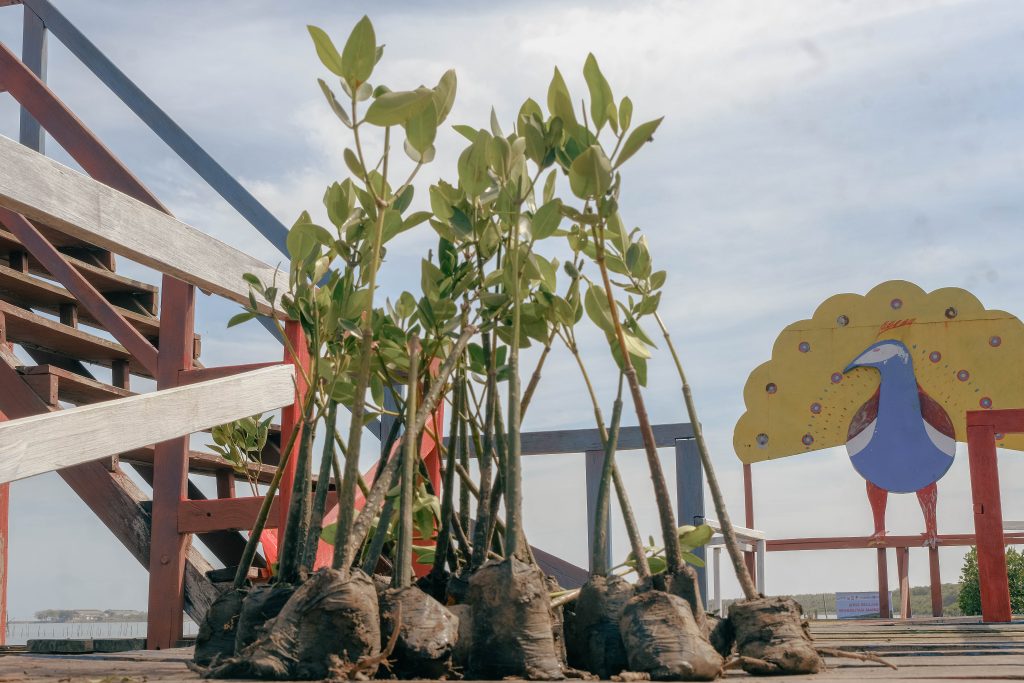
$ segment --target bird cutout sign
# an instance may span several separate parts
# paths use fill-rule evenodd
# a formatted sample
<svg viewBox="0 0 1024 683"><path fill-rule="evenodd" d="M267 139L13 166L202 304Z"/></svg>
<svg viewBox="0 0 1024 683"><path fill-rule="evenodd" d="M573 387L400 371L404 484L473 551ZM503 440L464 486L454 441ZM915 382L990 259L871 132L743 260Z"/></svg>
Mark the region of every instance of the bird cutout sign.
<svg viewBox="0 0 1024 683"><path fill-rule="evenodd" d="M827 299L810 318L787 326L774 343L772 358L751 372L744 389L746 411L735 426L734 449L743 463L764 461L844 445L853 467L865 480L874 520L874 541L884 538L887 494L916 492L924 516L926 544L936 544L937 482L952 466L957 441L966 441L966 411L999 407L1024 407L1024 382L1020 382L1024 327L1018 318L1006 312L986 309L969 291L948 287L928 293L906 281L889 281L874 287L867 295L841 294ZM996 434L997 446L1024 451L1024 436Z"/></svg>

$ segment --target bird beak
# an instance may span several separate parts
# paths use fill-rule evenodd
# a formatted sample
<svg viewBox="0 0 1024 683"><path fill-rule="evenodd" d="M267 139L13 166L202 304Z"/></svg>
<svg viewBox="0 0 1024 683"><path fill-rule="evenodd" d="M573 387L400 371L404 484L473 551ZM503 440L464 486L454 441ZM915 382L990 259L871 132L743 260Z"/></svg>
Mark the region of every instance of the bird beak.
<svg viewBox="0 0 1024 683"><path fill-rule="evenodd" d="M862 366L855 361L853 361L847 366L843 369L842 374L848 374L851 370Z"/></svg>

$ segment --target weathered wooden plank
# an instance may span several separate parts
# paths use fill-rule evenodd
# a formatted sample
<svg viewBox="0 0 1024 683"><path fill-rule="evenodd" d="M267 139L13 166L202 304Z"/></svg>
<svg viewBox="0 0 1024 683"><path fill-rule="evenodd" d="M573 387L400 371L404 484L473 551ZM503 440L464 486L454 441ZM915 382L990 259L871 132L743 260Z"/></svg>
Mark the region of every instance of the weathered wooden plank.
<svg viewBox="0 0 1024 683"><path fill-rule="evenodd" d="M53 398L75 405L84 405L121 398L133 395L131 391L103 383L51 365L18 367L18 371L24 376L26 381L35 388L36 382L45 383L47 387L52 383ZM53 405L47 397L40 395L44 400Z"/></svg>
<svg viewBox="0 0 1024 683"><path fill-rule="evenodd" d="M238 365L203 368L197 368L186 371L180 371L178 378L179 386L183 386L213 379L235 375L240 373L281 364L280 362L264 362Z"/></svg>
<svg viewBox="0 0 1024 683"><path fill-rule="evenodd" d="M111 472L98 462L91 462L59 470L58 474L139 562L144 566L149 564L151 516L144 504L148 502L140 488L117 466ZM15 369L16 359L7 347L0 345L0 410L11 418L22 418L57 410L45 405L22 380ZM205 574L213 568L194 548L190 548L186 559L185 582L185 611L195 620L201 620L218 593Z"/></svg>
<svg viewBox="0 0 1024 683"><path fill-rule="evenodd" d="M538 431L522 433L522 455L533 455L582 454L589 451L600 451L604 449L598 429L576 429L572 430ZM676 440L693 439L692 426L688 423L670 423L653 426L656 445L660 447L674 447ZM643 449L643 443L639 428L634 425L620 428L617 452Z"/></svg>
<svg viewBox="0 0 1024 683"><path fill-rule="evenodd" d="M146 204L28 149L5 137L0 136L0 205L74 236L199 287L241 303L248 302L249 287L241 277L251 272L268 284L275 279L276 269Z"/></svg>
<svg viewBox="0 0 1024 683"><path fill-rule="evenodd" d="M71 409L52 414L38 415L8 422L0 426L0 483L99 459L125 451L188 434L202 429L288 404L293 400L293 367L277 366L185 387L169 389Z"/></svg>
<svg viewBox="0 0 1024 683"><path fill-rule="evenodd" d="M810 550L820 550L863 549L876 547L870 537L823 537L813 538L767 539L767 550L771 552ZM904 536L887 536L878 543L877 547L886 548L911 547L920 547L923 542L922 536ZM969 546L977 545L975 534L939 534L939 547ZM1024 543L1024 533L1005 533L1005 541L1006 545L1018 545Z"/></svg>

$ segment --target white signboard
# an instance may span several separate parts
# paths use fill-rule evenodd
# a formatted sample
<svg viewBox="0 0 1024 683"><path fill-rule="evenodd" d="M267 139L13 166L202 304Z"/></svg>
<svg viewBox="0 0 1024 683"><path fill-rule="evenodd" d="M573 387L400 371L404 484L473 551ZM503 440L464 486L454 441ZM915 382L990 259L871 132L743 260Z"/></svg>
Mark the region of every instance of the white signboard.
<svg viewBox="0 0 1024 683"><path fill-rule="evenodd" d="M836 592L836 610L838 619L878 618L880 614L878 592Z"/></svg>

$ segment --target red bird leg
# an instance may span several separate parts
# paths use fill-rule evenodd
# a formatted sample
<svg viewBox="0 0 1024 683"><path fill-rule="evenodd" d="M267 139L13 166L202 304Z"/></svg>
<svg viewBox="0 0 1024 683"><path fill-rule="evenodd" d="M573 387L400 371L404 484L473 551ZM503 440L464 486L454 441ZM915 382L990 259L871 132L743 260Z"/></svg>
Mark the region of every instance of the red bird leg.
<svg viewBox="0 0 1024 683"><path fill-rule="evenodd" d="M886 533L885 526L885 515L887 504L888 491L877 486L868 480L866 483L868 499L872 509L874 524L874 532L869 541L869 545L881 545L885 538Z"/></svg>
<svg viewBox="0 0 1024 683"><path fill-rule="evenodd" d="M933 482L932 484L917 491L916 494L924 517L926 528L926 532L922 534L925 540L924 546L937 547L938 543L936 507L937 501L937 484Z"/></svg>

